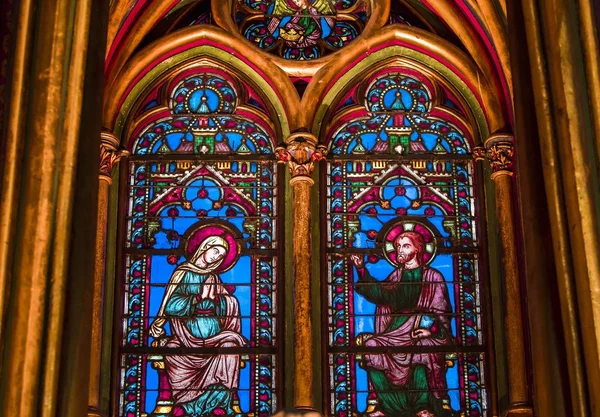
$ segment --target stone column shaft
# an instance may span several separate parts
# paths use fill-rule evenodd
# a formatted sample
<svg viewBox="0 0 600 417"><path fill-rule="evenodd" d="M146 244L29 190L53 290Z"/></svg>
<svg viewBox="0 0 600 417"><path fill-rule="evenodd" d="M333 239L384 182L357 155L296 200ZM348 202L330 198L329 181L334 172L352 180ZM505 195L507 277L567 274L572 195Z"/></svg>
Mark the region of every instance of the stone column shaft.
<svg viewBox="0 0 600 417"><path fill-rule="evenodd" d="M310 212L311 200L311 182L304 180L293 182L293 214L294 236L293 246L294 268L294 369L295 381L294 402L296 406L314 407L313 398L313 374L312 367L314 366L313 355L311 305L311 243L310 228L311 216Z"/></svg>
<svg viewBox="0 0 600 417"><path fill-rule="evenodd" d="M106 34L101 25L108 13L108 3L89 0L66 1L29 0L14 3L14 49L6 73L11 100L7 104L1 141L5 144L0 189L0 204L3 216L0 222L0 402L0 416L39 417L80 417L86 413L87 403L92 283L96 226L98 154L100 137L103 58Z"/></svg>
<svg viewBox="0 0 600 417"><path fill-rule="evenodd" d="M292 176L290 183L292 187L293 223L293 264L294 310L294 404L296 408L315 410L313 390L314 373L313 346L313 326L311 312L311 189L314 184L311 175L314 169L314 164L323 158L325 151L323 147L317 145L317 141L314 136L304 133L299 133L291 136L286 141L287 146L278 148L277 153L280 162L287 163Z"/></svg>
<svg viewBox="0 0 600 417"><path fill-rule="evenodd" d="M129 155L127 151L119 150L119 142L117 138L108 132L103 132L101 144L101 160L99 174L98 207L95 262L93 304L90 374L90 380L88 402L89 408L88 417L103 417L107 416L107 410L101 410L101 375L103 335L102 329L103 325L104 286L106 266L107 234L110 186L112 182L111 177L112 170L121 158Z"/></svg>
<svg viewBox="0 0 600 417"><path fill-rule="evenodd" d="M513 158L514 150L512 137L507 135L494 135L485 142L486 155L493 172L491 177L495 186L495 199L498 222L498 228L503 270L503 282L505 299L504 312L505 329L509 397L510 405L505 415L510 417L525 416L532 416L533 412L530 403L526 357L523 312L522 306L521 283L517 254L516 225L514 213L513 172ZM484 154L479 151L475 151L475 159L482 159Z"/></svg>

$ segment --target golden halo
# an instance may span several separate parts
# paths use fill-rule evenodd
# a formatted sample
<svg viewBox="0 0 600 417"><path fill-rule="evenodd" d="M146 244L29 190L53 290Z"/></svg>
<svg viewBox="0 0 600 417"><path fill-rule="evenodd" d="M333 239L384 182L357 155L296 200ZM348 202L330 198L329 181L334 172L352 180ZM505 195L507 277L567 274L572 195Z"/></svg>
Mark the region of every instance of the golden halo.
<svg viewBox="0 0 600 417"><path fill-rule="evenodd" d="M396 256L396 250L394 246L394 240L400 235L405 232L415 232L422 236L425 243L425 247L424 260L425 264L430 264L435 257L437 250L437 245L436 236L432 229L432 227L422 222L413 220L401 220L390 225L383 237L383 254L387 261L396 266L399 266Z"/></svg>

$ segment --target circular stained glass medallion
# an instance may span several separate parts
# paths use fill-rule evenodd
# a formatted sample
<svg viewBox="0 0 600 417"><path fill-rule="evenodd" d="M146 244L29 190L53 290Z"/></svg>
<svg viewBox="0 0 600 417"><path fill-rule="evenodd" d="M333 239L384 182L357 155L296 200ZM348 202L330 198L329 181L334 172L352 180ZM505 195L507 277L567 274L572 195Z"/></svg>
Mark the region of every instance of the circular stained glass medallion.
<svg viewBox="0 0 600 417"><path fill-rule="evenodd" d="M318 59L344 47L357 38L362 32L370 16L370 0L235 0L235 6L233 10L235 20L242 35L261 49L268 51L285 59L298 61Z"/></svg>

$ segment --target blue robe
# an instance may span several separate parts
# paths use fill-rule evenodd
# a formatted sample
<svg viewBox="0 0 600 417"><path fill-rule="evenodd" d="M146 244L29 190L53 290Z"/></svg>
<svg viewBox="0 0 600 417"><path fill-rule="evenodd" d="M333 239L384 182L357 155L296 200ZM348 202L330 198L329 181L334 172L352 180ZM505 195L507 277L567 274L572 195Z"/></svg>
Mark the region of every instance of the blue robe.
<svg viewBox="0 0 600 417"><path fill-rule="evenodd" d="M210 276L187 271L167 301L165 308L165 316L169 318L175 338L166 346L173 347L203 347L222 348L243 346L245 342L240 333L238 301L225 290L221 283L203 284ZM170 381L177 404L182 407L189 416L198 417L215 414L236 417L242 417L232 409L235 394L237 390L237 378L239 374L239 357L227 355L188 355L167 356L165 360ZM211 298L202 296L205 285L211 285L218 289ZM231 373L237 373L234 378Z"/></svg>

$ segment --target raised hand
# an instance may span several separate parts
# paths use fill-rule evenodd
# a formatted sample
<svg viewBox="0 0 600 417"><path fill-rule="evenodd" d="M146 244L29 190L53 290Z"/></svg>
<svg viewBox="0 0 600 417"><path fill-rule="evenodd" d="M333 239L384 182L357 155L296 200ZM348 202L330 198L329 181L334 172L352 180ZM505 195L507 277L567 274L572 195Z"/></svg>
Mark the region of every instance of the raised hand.
<svg viewBox="0 0 600 417"><path fill-rule="evenodd" d="M424 339L429 338L432 336L432 332L430 330L424 329L416 329L418 330L414 330L412 333L413 338L418 339Z"/></svg>
<svg viewBox="0 0 600 417"><path fill-rule="evenodd" d="M357 269L362 269L364 266L364 261L362 255L358 254L351 254L350 257L351 262L354 264Z"/></svg>

